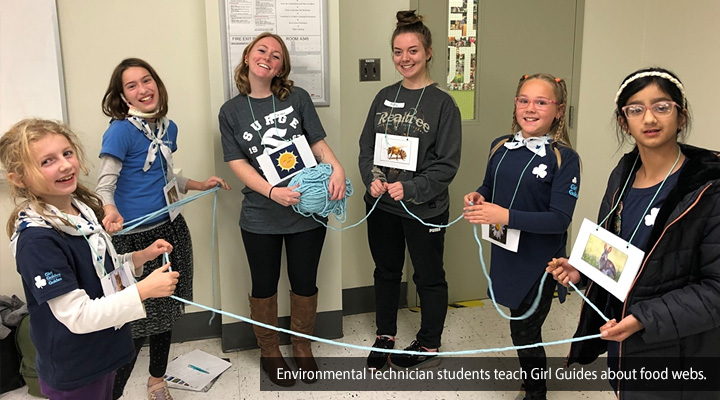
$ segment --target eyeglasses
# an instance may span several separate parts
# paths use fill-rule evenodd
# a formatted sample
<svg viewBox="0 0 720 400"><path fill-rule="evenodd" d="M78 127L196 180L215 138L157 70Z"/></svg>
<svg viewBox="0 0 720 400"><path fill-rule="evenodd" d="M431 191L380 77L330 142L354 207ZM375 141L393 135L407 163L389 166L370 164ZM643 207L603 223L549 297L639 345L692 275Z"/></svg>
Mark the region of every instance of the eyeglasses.
<svg viewBox="0 0 720 400"><path fill-rule="evenodd" d="M673 111L678 105L677 103L670 101L661 101L653 104L648 107L638 104L633 104L625 106L621 108L622 111L627 118L637 118L645 115L647 109L649 108L656 117L661 116L667 116L671 115Z"/></svg>
<svg viewBox="0 0 720 400"><path fill-rule="evenodd" d="M516 108L521 109L527 108L531 104L529 103L534 103L534 107L539 110L544 110L548 108L552 104L558 104L557 101L544 98L540 98L530 99L526 97L515 97L515 102Z"/></svg>

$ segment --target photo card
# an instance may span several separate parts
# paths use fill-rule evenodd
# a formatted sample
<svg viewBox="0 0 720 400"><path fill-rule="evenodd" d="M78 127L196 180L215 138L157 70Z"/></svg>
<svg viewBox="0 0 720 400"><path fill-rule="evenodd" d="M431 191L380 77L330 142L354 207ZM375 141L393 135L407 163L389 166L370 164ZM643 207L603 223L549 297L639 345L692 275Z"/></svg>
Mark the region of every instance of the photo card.
<svg viewBox="0 0 720 400"><path fill-rule="evenodd" d="M374 160L374 164L380 166L412 171L416 171L419 145L419 138L406 136L392 135L381 133L376 133Z"/></svg>
<svg viewBox="0 0 720 400"><path fill-rule="evenodd" d="M519 243L520 233L521 231L517 229L511 229L506 226L508 225L496 224L481 224L481 237L489 242L512 252L517 252Z"/></svg>
<svg viewBox="0 0 720 400"><path fill-rule="evenodd" d="M584 218L568 262L582 273L620 300L624 301L642 263L644 256L644 252L626 241L601 227L596 223Z"/></svg>
<svg viewBox="0 0 720 400"><path fill-rule="evenodd" d="M314 167L317 163L305 136L302 135L295 138L291 141L285 142L284 146L276 148L269 152L261 155L257 157L258 162L267 181L274 186L292 177L298 173L304 168L309 167Z"/></svg>
<svg viewBox="0 0 720 400"><path fill-rule="evenodd" d="M163 191L165 196L167 207L179 201L181 197L178 187L177 182L175 178L174 178L164 186ZM169 210L168 213L172 222L181 212L183 207L179 206Z"/></svg>

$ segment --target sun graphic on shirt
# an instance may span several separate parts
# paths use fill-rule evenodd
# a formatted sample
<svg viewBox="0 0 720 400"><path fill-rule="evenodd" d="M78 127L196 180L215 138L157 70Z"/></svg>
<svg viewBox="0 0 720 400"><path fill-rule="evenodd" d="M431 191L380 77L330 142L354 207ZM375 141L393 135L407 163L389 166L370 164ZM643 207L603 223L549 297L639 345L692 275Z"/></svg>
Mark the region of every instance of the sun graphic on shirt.
<svg viewBox="0 0 720 400"><path fill-rule="evenodd" d="M287 151L283 152L285 153L280 154L277 159L278 167L285 171L289 171L293 169L297 164L297 157L294 153Z"/></svg>

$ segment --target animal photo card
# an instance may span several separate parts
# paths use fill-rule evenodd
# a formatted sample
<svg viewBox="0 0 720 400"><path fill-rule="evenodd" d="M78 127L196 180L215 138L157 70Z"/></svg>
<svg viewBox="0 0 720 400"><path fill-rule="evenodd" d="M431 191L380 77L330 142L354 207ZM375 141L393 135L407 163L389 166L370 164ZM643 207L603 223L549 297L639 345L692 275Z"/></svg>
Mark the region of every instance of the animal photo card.
<svg viewBox="0 0 720 400"><path fill-rule="evenodd" d="M413 137L394 135L390 135L383 133L377 133L376 137L374 159L374 164L380 166L412 171L416 171L419 145L419 138Z"/></svg>
<svg viewBox="0 0 720 400"><path fill-rule="evenodd" d="M571 253L569 263L589 278L620 300L624 301L631 285L638 272L643 260L644 252L621 238L604 229L588 219L584 219Z"/></svg>

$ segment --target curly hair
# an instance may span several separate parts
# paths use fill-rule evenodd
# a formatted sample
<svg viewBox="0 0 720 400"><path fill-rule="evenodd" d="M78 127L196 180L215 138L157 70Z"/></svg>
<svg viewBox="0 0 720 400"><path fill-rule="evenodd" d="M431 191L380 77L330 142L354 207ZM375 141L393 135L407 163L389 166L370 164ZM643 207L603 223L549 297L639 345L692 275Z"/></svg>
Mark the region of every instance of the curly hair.
<svg viewBox="0 0 720 400"><path fill-rule="evenodd" d="M285 100L289 95L295 83L288 78L291 70L290 56L286 45L281 37L275 34L268 32L264 32L259 35L247 46L243 52L241 61L234 70L234 78L236 86L240 94L245 95L249 95L252 90L248 77L249 71L249 66L247 62L248 55L260 40L269 37L274 39L281 45L283 66L281 72L272 78L271 87L272 93L281 100Z"/></svg>
<svg viewBox="0 0 720 400"><path fill-rule="evenodd" d="M11 197L16 206L11 214L6 227L8 236L12 236L18 213L29 204L34 210L42 215L48 215L44 212L46 203L28 189L25 182L42 179L42 175L34 162L30 145L50 135L61 135L65 137L75 152L82 172L87 176L88 170L85 164L86 160L84 152L76 136L67 125L57 121L38 119L24 119L13 125L0 139L0 162L7 171ZM94 193L78 182L74 195L78 199L89 206L101 221L104 216L101 199ZM67 225L72 226L69 221L64 221Z"/></svg>

